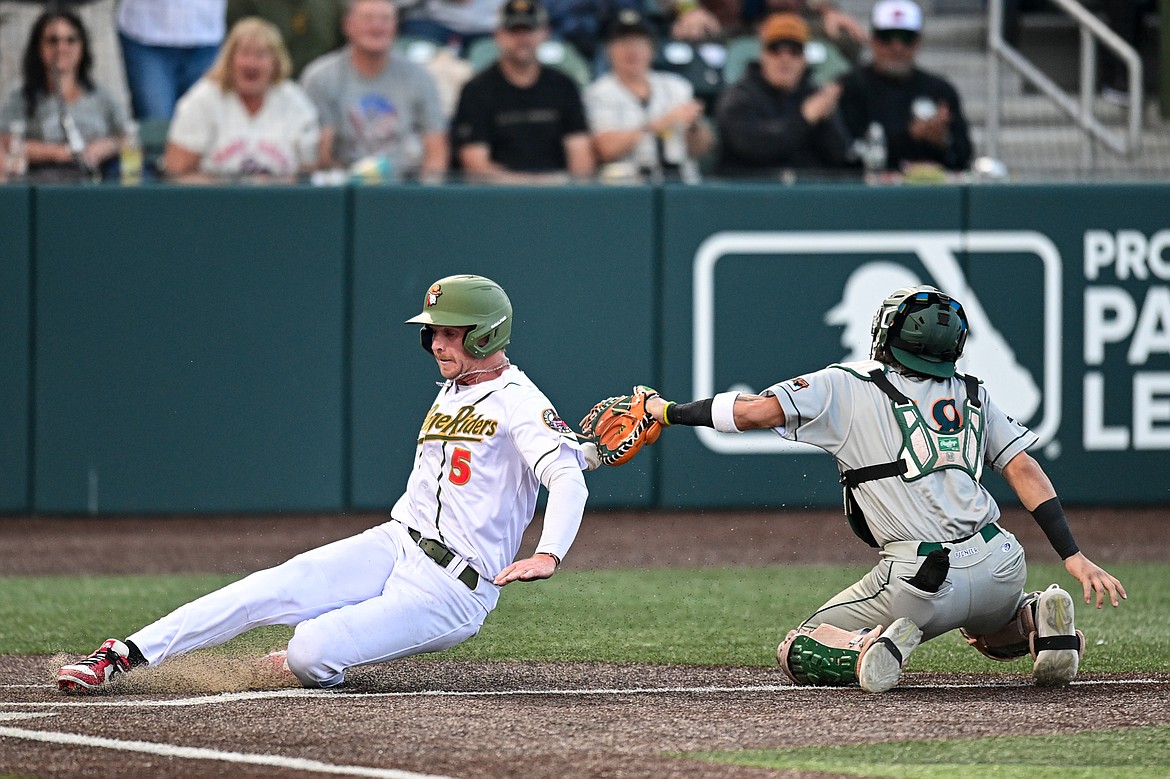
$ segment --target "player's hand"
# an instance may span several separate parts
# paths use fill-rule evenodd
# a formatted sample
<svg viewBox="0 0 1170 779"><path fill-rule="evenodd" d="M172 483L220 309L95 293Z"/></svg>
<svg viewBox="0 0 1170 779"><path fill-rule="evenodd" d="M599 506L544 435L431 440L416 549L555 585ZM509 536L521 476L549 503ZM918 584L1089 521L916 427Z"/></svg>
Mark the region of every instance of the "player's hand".
<svg viewBox="0 0 1170 779"><path fill-rule="evenodd" d="M501 571L493 581L498 586L503 586L514 581L531 581L550 578L555 572L558 564L555 558L546 554L538 554L526 559L514 562Z"/></svg>
<svg viewBox="0 0 1170 779"><path fill-rule="evenodd" d="M664 413L668 403L658 393L647 397L645 404L646 411L658 422L664 423Z"/></svg>
<svg viewBox="0 0 1170 779"><path fill-rule="evenodd" d="M1093 593L1096 592L1096 608L1103 608L1107 594L1113 607L1119 607L1119 599L1127 599L1127 595L1123 586L1119 580L1078 552L1064 560L1065 569L1083 585L1084 603L1090 603Z"/></svg>

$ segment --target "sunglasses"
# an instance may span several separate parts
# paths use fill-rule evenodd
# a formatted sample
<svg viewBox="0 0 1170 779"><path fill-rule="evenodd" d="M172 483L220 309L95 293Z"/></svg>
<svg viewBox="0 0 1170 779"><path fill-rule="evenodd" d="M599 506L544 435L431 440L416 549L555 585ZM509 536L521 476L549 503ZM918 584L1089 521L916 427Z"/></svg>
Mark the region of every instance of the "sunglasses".
<svg viewBox="0 0 1170 779"><path fill-rule="evenodd" d="M907 46L913 46L919 39L919 33L914 31L908 30L888 29L875 31L874 35L877 40L887 44L897 41Z"/></svg>
<svg viewBox="0 0 1170 779"><path fill-rule="evenodd" d="M773 54L777 54L781 52L785 52L793 56L801 57L804 53L804 44L798 41L783 39L778 39L767 43L764 48L769 52Z"/></svg>
<svg viewBox="0 0 1170 779"><path fill-rule="evenodd" d="M42 41L44 45L53 46L61 45L62 44L73 45L79 42L79 38L76 36L47 36Z"/></svg>

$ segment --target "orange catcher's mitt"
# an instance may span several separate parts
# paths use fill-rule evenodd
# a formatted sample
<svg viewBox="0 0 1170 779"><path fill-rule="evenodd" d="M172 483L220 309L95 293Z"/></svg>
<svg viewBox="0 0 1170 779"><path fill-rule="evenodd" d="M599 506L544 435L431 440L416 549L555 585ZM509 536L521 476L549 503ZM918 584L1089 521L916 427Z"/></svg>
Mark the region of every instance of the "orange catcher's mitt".
<svg viewBox="0 0 1170 779"><path fill-rule="evenodd" d="M611 397L597 403L583 419L580 424L583 437L596 444L598 457L602 464L612 466L622 465L632 459L643 446L654 444L661 432L661 424L646 411L645 404L647 399L657 394L648 388L639 385L633 389L633 394Z"/></svg>

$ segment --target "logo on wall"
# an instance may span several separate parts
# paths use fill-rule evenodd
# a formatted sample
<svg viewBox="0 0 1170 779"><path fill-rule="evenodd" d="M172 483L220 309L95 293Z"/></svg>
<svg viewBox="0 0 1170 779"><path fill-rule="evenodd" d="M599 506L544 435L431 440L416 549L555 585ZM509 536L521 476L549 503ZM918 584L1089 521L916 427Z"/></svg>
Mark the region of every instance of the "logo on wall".
<svg viewBox="0 0 1170 779"><path fill-rule="evenodd" d="M825 302L806 295L785 295L785 307L799 307L805 322L824 322L824 339L839 339L840 350L825 354L822 364L869 359L872 317L885 296L899 287L930 283L963 303L972 330L957 368L981 378L1002 410L1031 427L1042 445L1052 440L1059 426L1061 411L1061 258L1054 244L1045 235L1032 231L778 232L720 232L703 241L694 258L693 339L693 396L706 397L728 390L755 392L763 387L719 386L715 375L716 349L715 324L717 265L727 257L770 264L768 271L774 278L793 279L796 262L807 268L809 255L842 260L843 281L838 296ZM1027 255L1037 258L1042 273L1043 297L1034 307L1043 350L1042 365L1022 362L1010 337L989 312L981 289L970 283L959 257L963 255L980 261ZM700 440L709 450L729 454L813 453L818 449L785 440L767 431L727 437L707 428L695 428ZM1001 284L1006 268L995 277ZM777 370L792 370L778 364Z"/></svg>

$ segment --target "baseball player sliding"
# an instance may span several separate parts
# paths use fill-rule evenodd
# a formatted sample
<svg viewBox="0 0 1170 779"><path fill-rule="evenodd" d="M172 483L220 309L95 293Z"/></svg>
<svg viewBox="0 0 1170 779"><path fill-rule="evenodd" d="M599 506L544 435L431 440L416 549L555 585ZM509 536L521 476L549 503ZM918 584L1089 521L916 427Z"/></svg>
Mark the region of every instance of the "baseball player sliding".
<svg viewBox="0 0 1170 779"><path fill-rule="evenodd" d="M666 401L651 390L645 391L645 410L661 425L707 426L726 433L769 428L788 439L818 446L836 457L845 490L846 513L855 534L880 551L880 562L858 582L829 600L778 646L778 663L794 683L808 685L859 685L868 692L884 692L896 684L907 657L922 642L959 627L970 644L992 659L1010 660L1031 654L1036 685L1065 685L1076 675L1085 637L1075 628L1073 598L1056 584L1041 592L1025 593L1025 552L1012 534L997 524L1000 509L980 481L985 466L1000 472L1043 530L1068 572L1081 583L1086 604L1095 596L1098 609L1109 599L1114 607L1127 596L1121 582L1080 553L1050 480L1027 451L1037 436L1001 411L975 377L954 371L968 334L968 321L960 303L931 286L900 288L883 301L873 321L871 360L838 364L770 386L760 396L728 392L684 405Z"/></svg>
<svg viewBox="0 0 1170 779"><path fill-rule="evenodd" d="M423 421L407 489L391 510L392 520L352 537L312 550L197 599L122 640L110 639L86 659L59 669L58 686L66 692L89 692L137 666L155 666L170 657L217 645L257 626L296 625L284 662L305 687L333 687L343 683L349 668L452 647L474 636L497 603L501 587L513 582L551 578L576 536L588 494L581 470L596 464L591 444L580 444L543 393L505 355L514 317L510 302L501 286L481 276L462 275L441 279L426 291L422 312L406 322L420 325L422 348L433 356L445 381ZM524 530L532 520L541 483L549 490L542 533L534 556L514 562Z"/></svg>

